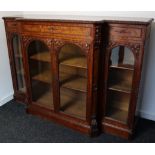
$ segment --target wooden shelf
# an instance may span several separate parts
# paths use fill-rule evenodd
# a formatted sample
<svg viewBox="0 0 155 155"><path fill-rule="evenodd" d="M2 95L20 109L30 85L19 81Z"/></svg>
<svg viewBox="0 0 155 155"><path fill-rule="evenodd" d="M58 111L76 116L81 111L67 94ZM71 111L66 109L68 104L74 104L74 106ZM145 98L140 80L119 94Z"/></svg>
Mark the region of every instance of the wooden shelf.
<svg viewBox="0 0 155 155"><path fill-rule="evenodd" d="M123 122L124 123L126 123L128 118L128 111L123 110L112 107L110 107L107 112L106 117L112 118L112 119Z"/></svg>
<svg viewBox="0 0 155 155"><path fill-rule="evenodd" d="M47 71L41 72L41 73L36 75L31 78L35 80L36 80L47 83L51 84L51 77L52 79L50 70L45 70Z"/></svg>
<svg viewBox="0 0 155 155"><path fill-rule="evenodd" d="M52 91L51 90L47 92L46 92L35 101L36 102L32 104L35 104L48 109L53 109L53 102Z"/></svg>
<svg viewBox="0 0 155 155"><path fill-rule="evenodd" d="M35 54L30 57L32 59L45 62L51 62L51 59L50 52L42 52Z"/></svg>
<svg viewBox="0 0 155 155"><path fill-rule="evenodd" d="M127 120L128 113L130 102L130 97L132 97L128 94L121 94L117 92L112 92L110 91L108 95L107 111L106 109L107 113L107 116L117 120L119 121L126 122Z"/></svg>
<svg viewBox="0 0 155 155"><path fill-rule="evenodd" d="M61 80L60 84L62 88L63 87L74 90L86 93L87 91L87 79L83 77L77 76L73 75L75 76L73 76L66 74L61 74L60 77L60 82Z"/></svg>
<svg viewBox="0 0 155 155"><path fill-rule="evenodd" d="M76 92L76 94L74 91L68 90L64 88L61 88L60 96L61 102L60 107L61 105L60 110L63 111L65 113L74 117L77 117L81 119L85 119L86 117L86 95L80 94Z"/></svg>
<svg viewBox="0 0 155 155"><path fill-rule="evenodd" d="M73 58L69 58L71 59L64 60L61 62L59 63L62 65L64 65L74 67L80 68L87 69L87 62L86 57L75 57Z"/></svg>
<svg viewBox="0 0 155 155"><path fill-rule="evenodd" d="M119 94L119 97L116 96L116 98L112 98L112 96L110 97L109 95L110 100L108 104L109 104L109 106L114 108L126 111L128 111L130 102L130 96L126 97L128 96L124 96L123 100L122 98Z"/></svg>
<svg viewBox="0 0 155 155"><path fill-rule="evenodd" d="M121 69L122 70L118 69L120 70L116 69L111 69L109 73L109 80L108 84L109 82L108 87L109 87L108 89L122 92L129 93L131 92L132 87L132 83L133 71L126 69L128 70L124 69L123 70Z"/></svg>
<svg viewBox="0 0 155 155"><path fill-rule="evenodd" d="M117 65L112 65L111 64L110 69L120 69L129 70L133 71L134 70L134 66L133 65L125 64L119 64Z"/></svg>
<svg viewBox="0 0 155 155"><path fill-rule="evenodd" d="M131 84L125 81L121 81L123 82L120 82L116 84L111 84L108 89L111 90L118 91L126 93L131 93L131 88L133 88L129 85Z"/></svg>
<svg viewBox="0 0 155 155"><path fill-rule="evenodd" d="M85 92L83 93L87 92L87 79L83 77L72 75L67 74L63 73L61 74L60 75L60 83L61 87L64 87L70 89L76 90L81 92ZM50 71L46 70L48 71L45 71L32 77L33 80L36 80L47 83L51 83L51 75Z"/></svg>

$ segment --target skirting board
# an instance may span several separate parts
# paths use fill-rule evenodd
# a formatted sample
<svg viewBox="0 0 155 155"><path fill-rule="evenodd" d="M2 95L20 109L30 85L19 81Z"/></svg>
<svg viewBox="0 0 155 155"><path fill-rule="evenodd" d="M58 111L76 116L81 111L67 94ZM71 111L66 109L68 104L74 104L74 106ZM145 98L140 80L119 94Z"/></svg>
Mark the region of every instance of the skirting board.
<svg viewBox="0 0 155 155"><path fill-rule="evenodd" d="M155 113L150 113L140 110L139 109L139 113L138 111L140 117L150 120L151 120L155 121Z"/></svg>
<svg viewBox="0 0 155 155"><path fill-rule="evenodd" d="M7 97L0 99L0 106L1 106L5 104L11 100L13 99L13 94L8 95Z"/></svg>

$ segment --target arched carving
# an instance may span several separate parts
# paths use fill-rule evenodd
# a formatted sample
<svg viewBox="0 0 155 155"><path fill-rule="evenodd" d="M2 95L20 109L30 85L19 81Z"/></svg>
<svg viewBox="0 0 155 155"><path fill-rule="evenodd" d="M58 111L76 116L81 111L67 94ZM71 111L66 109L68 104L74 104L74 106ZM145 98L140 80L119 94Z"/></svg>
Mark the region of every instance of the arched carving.
<svg viewBox="0 0 155 155"><path fill-rule="evenodd" d="M110 41L107 47L108 51L112 51L110 50L116 47L121 45L126 47L130 49L136 57L137 55L138 57L140 50L141 47L140 44L134 43L122 43L118 42Z"/></svg>
<svg viewBox="0 0 155 155"><path fill-rule="evenodd" d="M47 38L43 38L28 36L22 36L23 43L25 48L28 48L26 47L30 44L29 43L35 40L38 40L44 42L48 47L50 49L52 45L52 39Z"/></svg>
<svg viewBox="0 0 155 155"><path fill-rule="evenodd" d="M90 44L89 43L85 43L76 41L68 42L70 41L58 40L56 39L53 41L54 45L54 49L57 51L59 51L59 49L63 48L61 47L67 44L73 44L79 47L87 54L90 48Z"/></svg>

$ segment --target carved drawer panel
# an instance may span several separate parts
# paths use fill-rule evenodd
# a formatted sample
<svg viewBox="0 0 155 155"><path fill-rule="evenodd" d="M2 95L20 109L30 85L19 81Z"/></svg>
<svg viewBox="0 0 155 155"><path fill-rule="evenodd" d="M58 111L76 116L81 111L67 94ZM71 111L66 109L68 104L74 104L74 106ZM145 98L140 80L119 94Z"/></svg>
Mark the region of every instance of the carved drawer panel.
<svg viewBox="0 0 155 155"><path fill-rule="evenodd" d="M74 38L90 38L92 35L92 30L93 30L91 26L90 27L87 25L69 24L58 24L48 23L43 24L37 23L38 24L25 23L21 23L21 32L25 34L35 34L44 35L52 37L60 37L67 38L65 37Z"/></svg>
<svg viewBox="0 0 155 155"><path fill-rule="evenodd" d="M112 27L114 26L110 27L110 36L116 36L123 39L128 38L140 38L142 35L142 29L138 28L134 28L133 26L133 28L127 27Z"/></svg>

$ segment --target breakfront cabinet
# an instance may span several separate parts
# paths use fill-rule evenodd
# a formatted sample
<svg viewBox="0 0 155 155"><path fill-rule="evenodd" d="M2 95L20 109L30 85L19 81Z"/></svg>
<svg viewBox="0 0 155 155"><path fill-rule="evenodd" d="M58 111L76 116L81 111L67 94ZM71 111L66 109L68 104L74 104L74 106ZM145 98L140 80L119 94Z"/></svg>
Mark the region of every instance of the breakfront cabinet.
<svg viewBox="0 0 155 155"><path fill-rule="evenodd" d="M139 90L144 53L148 43L152 19L114 19L95 18L71 20L49 19L16 18L4 17L8 46L13 82L15 93L15 99L23 102L27 104L27 112L32 114L41 116L92 136L97 135L102 132L110 133L116 135L126 138L130 138L135 127L135 113Z"/></svg>

